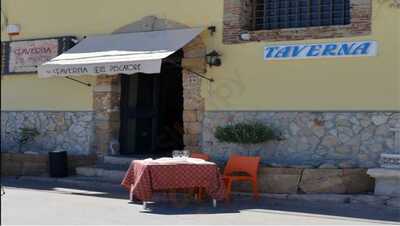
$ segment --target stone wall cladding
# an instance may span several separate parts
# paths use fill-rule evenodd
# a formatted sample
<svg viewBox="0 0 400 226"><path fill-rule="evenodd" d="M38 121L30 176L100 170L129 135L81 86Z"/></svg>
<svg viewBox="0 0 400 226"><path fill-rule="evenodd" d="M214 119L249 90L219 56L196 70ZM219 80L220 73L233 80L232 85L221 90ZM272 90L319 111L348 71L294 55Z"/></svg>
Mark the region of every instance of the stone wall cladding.
<svg viewBox="0 0 400 226"><path fill-rule="evenodd" d="M368 168L379 166L380 154L384 152L392 153L394 146L394 133L389 129L400 125L400 112L395 112L206 112L204 117L202 142L203 150L208 153L216 160L226 161L231 153L236 153L245 155L252 154L260 154L264 163L279 167L300 166L305 168L312 167L331 168L351 168L355 167ZM263 144L249 146L221 143L217 141L213 134L217 126L240 122L249 120L262 122L280 132L285 139L281 141L274 141Z"/></svg>
<svg viewBox="0 0 400 226"><path fill-rule="evenodd" d="M48 151L61 150L68 151L69 154L86 155L90 154L93 135L93 112L60 112L38 111L1 111L1 152L18 152L19 148L17 137L21 128L35 128L39 131L40 135L36 137L34 141L26 145L23 145L21 151L26 152L47 153Z"/></svg>
<svg viewBox="0 0 400 226"><path fill-rule="evenodd" d="M112 142L118 142L119 138L120 122L120 107L121 85L121 80L119 75L114 75L110 76L96 76L96 84L93 90L93 94L94 102L93 100L95 136L93 145L93 149L96 150L97 157L101 158L106 155L110 152L109 147Z"/></svg>
<svg viewBox="0 0 400 226"><path fill-rule="evenodd" d="M256 41L283 41L300 40L313 39L336 38L369 35L371 32L372 0L351 0L351 24L338 26L326 26L289 29L265 30L252 31L249 27L252 17L249 13L252 3L248 0L224 0L223 42L226 44L232 44L249 42L247 41L240 40L239 35L243 32L249 32L251 36L250 42Z"/></svg>
<svg viewBox="0 0 400 226"><path fill-rule="evenodd" d="M205 45L200 37L197 37L183 48L184 56L182 60L182 67L187 69L182 71L183 85L184 110L183 114L184 132L184 144L186 149L193 150L200 150L201 133L205 106L205 101L201 94L201 84L202 80L199 76L195 75L192 71L201 73L205 73L207 68L205 60L206 50Z"/></svg>

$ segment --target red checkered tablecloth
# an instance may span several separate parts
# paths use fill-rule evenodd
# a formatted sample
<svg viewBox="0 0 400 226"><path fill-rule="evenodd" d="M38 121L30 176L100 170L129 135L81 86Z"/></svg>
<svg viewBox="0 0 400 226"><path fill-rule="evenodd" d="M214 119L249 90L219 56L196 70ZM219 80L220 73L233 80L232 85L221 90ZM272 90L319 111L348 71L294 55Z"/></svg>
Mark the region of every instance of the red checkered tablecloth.
<svg viewBox="0 0 400 226"><path fill-rule="evenodd" d="M152 197L152 192L159 190L200 187L205 188L205 190L213 199L220 200L224 199L224 184L217 165L208 163L206 164L156 164L138 160L133 160L121 184L123 186L130 191L131 195L140 200L145 201L150 201Z"/></svg>

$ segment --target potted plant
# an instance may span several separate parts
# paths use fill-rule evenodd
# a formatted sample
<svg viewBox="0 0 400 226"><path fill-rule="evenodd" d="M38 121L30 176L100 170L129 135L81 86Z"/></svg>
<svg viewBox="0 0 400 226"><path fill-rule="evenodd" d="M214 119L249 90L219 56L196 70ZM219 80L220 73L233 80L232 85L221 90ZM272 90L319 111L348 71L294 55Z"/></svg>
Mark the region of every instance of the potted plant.
<svg viewBox="0 0 400 226"><path fill-rule="evenodd" d="M242 145L248 151L248 155L259 155L258 151L253 149L259 149L260 144L273 140L281 140L280 136L277 136L271 128L259 122L240 122L240 123L217 127L214 135L219 142L226 143L230 143Z"/></svg>

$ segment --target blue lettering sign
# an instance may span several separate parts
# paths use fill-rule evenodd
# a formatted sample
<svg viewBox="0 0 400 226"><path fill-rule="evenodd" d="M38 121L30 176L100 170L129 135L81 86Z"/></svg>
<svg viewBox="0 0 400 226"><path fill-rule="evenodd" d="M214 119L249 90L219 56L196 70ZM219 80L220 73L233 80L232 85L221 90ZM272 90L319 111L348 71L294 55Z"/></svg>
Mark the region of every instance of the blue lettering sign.
<svg viewBox="0 0 400 226"><path fill-rule="evenodd" d="M336 54L335 50L337 49L337 45L335 44L329 44L327 45L326 45L324 50L322 54L324 56L334 56Z"/></svg>
<svg viewBox="0 0 400 226"><path fill-rule="evenodd" d="M352 54L355 55L364 55L368 53L369 48L371 44L372 43L367 43L369 42L365 43L364 43L360 45L354 50Z"/></svg>
<svg viewBox="0 0 400 226"><path fill-rule="evenodd" d="M318 44L308 44L286 45L278 45L266 46L264 50L264 58L269 61L276 60L304 59L327 58L359 57L362 56L367 57L376 56L377 54L378 45L376 41L357 41L353 42L324 43Z"/></svg>
<svg viewBox="0 0 400 226"><path fill-rule="evenodd" d="M265 58L271 58L275 50L279 49L279 47L269 47L271 48L266 48L265 54Z"/></svg>
<svg viewBox="0 0 400 226"><path fill-rule="evenodd" d="M339 50L338 55L349 55L354 46L354 43L351 44L345 43L343 44L342 44Z"/></svg>
<svg viewBox="0 0 400 226"><path fill-rule="evenodd" d="M306 46L294 46L293 49L292 57L296 57L299 56L299 55L302 51L306 49Z"/></svg>
<svg viewBox="0 0 400 226"><path fill-rule="evenodd" d="M316 56L320 55L320 51L322 47L322 45L311 45L307 54L307 56L311 57L312 56Z"/></svg>
<svg viewBox="0 0 400 226"><path fill-rule="evenodd" d="M291 47L289 46L284 48L283 48L279 50L275 56L276 58L283 57L289 57L289 55L291 51Z"/></svg>

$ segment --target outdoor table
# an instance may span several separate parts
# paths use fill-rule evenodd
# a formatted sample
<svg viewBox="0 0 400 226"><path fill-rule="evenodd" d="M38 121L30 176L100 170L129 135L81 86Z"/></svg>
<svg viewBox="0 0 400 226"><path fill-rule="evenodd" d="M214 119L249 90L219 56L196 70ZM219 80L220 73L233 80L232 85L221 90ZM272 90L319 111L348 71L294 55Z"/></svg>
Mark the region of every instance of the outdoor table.
<svg viewBox="0 0 400 226"><path fill-rule="evenodd" d="M153 192L163 190L176 189L195 188L199 187L204 188L206 193L212 198L214 207L216 207L216 201L224 199L224 184L220 173L218 167L215 163L209 162L203 160L190 158L184 159L163 158L156 160L133 160L121 184L124 187L129 190L131 199L135 198L142 201L145 209L146 207L146 202L151 201Z"/></svg>

